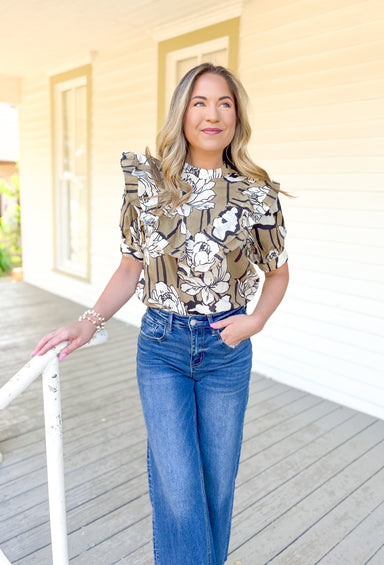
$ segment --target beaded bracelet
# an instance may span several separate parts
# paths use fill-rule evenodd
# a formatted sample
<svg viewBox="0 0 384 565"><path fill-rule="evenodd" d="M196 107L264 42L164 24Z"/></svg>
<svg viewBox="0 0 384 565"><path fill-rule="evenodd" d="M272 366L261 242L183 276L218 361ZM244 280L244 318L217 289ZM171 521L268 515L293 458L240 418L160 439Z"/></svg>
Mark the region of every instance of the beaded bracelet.
<svg viewBox="0 0 384 565"><path fill-rule="evenodd" d="M94 310L90 309L86 311L79 317L78 321L86 320L92 322L96 327L96 332L100 331L101 330L105 327L105 318Z"/></svg>

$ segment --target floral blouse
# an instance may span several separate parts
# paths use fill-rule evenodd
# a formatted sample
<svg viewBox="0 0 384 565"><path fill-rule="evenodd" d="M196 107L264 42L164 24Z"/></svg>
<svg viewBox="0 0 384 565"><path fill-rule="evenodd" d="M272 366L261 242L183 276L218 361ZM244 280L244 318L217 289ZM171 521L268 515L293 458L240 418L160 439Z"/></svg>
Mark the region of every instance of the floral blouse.
<svg viewBox="0 0 384 565"><path fill-rule="evenodd" d="M152 177L147 159L143 154L127 152L122 155L121 164L125 179L125 189L121 211L120 226L122 235L121 252L143 262L143 268L137 288L137 295L148 306L168 310L182 315L207 314L228 311L244 305L256 294L259 283L259 277L254 265L267 272L280 267L288 260L284 247L285 229L280 203L276 191L268 185L262 186L225 166L221 169L200 169L185 163L181 178L191 185L193 190L188 202L178 207L174 212L156 216L159 190Z"/></svg>

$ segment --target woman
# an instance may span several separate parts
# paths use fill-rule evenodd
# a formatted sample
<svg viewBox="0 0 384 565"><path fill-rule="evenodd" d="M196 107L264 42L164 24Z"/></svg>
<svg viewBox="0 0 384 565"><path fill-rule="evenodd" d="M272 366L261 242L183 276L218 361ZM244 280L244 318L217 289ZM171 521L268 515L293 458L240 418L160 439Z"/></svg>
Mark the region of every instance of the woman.
<svg viewBox="0 0 384 565"><path fill-rule="evenodd" d="M246 150L250 129L246 113L246 93L237 78L225 68L204 64L189 71L176 88L166 123L158 139L159 161L148 154L124 153L121 161L125 179L125 191L121 213L122 261L93 309L85 313L78 322L47 335L39 342L33 354L43 354L61 341L71 341L62 351L61 360L88 340L136 291L148 308L143 318L138 343L137 376L148 435L148 476L153 515L153 536L155 563L159 565L222 565L227 557L235 481L238 467L251 366L251 336L259 332L281 301L288 283L287 257L284 248L285 229L276 187L265 172L252 162ZM265 273L265 280L255 311L246 315L246 302L255 295L259 280L254 268L255 262Z"/></svg>

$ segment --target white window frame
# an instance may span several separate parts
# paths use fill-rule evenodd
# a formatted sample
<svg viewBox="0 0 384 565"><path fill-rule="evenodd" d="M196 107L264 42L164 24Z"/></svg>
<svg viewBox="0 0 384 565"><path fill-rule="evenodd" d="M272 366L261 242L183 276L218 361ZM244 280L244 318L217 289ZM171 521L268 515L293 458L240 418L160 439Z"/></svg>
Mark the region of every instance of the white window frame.
<svg viewBox="0 0 384 565"><path fill-rule="evenodd" d="M181 60L193 57L197 58L197 64L202 63L202 56L208 52L213 52L225 49L227 50L227 63L228 65L229 51L229 36L223 36L218 38L188 46L187 47L169 52L166 56L166 106L168 109L172 95L178 82L177 77L177 63Z"/></svg>
<svg viewBox="0 0 384 565"><path fill-rule="evenodd" d="M65 91L80 87L86 87L86 105L88 105L88 78L86 74L60 81L55 83L53 89L53 111L54 153L53 157L54 165L54 200L55 204L54 211L55 219L54 223L55 237L55 268L59 271L83 279L88 279L89 275L89 207L88 185L89 181L89 167L86 165L86 176L82 179L85 184L87 193L86 198L86 212L85 225L86 240L85 263L79 263L72 261L68 258L70 254L69 249L70 237L68 231L68 222L69 212L66 199L61 184L64 179L63 172L63 112L62 95ZM87 161L89 152L89 141L87 135L86 139L87 147L86 145ZM89 128L88 120L88 106L85 112L87 121L86 127L87 133ZM75 113L72 111L73 119L75 119Z"/></svg>

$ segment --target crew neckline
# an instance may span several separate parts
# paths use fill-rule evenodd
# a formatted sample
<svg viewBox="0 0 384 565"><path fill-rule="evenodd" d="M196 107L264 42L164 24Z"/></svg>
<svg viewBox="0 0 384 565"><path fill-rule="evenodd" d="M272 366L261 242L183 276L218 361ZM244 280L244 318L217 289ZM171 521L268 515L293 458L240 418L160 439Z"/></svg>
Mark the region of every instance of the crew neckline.
<svg viewBox="0 0 384 565"><path fill-rule="evenodd" d="M223 167L225 166L213 169L208 169L197 167L185 162L183 168L183 173L191 174L199 178L210 179L223 177Z"/></svg>

